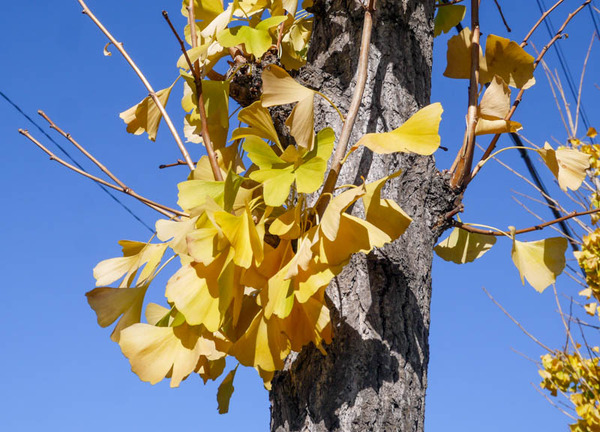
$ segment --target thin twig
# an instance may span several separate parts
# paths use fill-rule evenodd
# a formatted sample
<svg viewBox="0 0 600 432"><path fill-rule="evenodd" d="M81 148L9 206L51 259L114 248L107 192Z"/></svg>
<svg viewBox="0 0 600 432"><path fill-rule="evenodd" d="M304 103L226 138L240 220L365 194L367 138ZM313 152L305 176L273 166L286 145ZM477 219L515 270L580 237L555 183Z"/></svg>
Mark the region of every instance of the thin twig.
<svg viewBox="0 0 600 432"><path fill-rule="evenodd" d="M531 339L541 347L547 351L551 352L554 351L541 342L525 329L515 318L510 315L502 305L498 302L494 298L485 287L482 287L483 290L496 306L500 308L503 313L515 324Z"/></svg>
<svg viewBox="0 0 600 432"><path fill-rule="evenodd" d="M466 185L465 181L469 178L471 171L475 146L475 132L478 121L478 107L479 67L480 37L479 14L479 0L471 0L471 25L472 29L471 40L471 63L468 106L467 117L467 126L462 147L453 166L455 166L450 182L451 187L456 188L461 188Z"/></svg>
<svg viewBox="0 0 600 432"><path fill-rule="evenodd" d="M19 129L19 133L26 137L35 144L50 157L50 160L53 160L79 174L105 186L124 193L135 198L164 215L170 218L177 216L187 217L188 215L182 212L175 210L146 198L138 194L127 187L123 188L106 181L96 176L90 174L85 171L70 164L57 156L32 136L27 130Z"/></svg>
<svg viewBox="0 0 600 432"><path fill-rule="evenodd" d="M125 59L145 86L151 97L159 110L165 121L190 170L194 170L194 165L192 160L171 119L166 110L150 83L136 64L125 50L122 43L118 42L114 37L104 26L91 11L83 0L78 0L83 9L83 13L89 17L117 49Z"/></svg>
<svg viewBox="0 0 600 432"><path fill-rule="evenodd" d="M167 12L163 11L162 13L179 44L182 52L190 70L194 78L194 82L196 87L197 100L196 101L201 120L201 132L203 144L206 150L210 163L214 178L218 181L222 181L222 175L212 143L208 129L202 91L202 77L200 71L199 59L193 65L186 50L185 44L170 20ZM190 35L192 43L192 48L197 47L197 40L194 15L193 0L191 0L188 12L190 31Z"/></svg>
<svg viewBox="0 0 600 432"><path fill-rule="evenodd" d="M560 4L564 2L564 0L558 0L554 5L541 15L541 16L538 20L530 30L523 40L520 45L522 48L526 46L528 42L528 41L535 31L553 10L557 8Z"/></svg>
<svg viewBox="0 0 600 432"><path fill-rule="evenodd" d="M55 130L64 137L68 140L89 159L100 168L100 170L106 174L109 177L123 189L128 189L126 185L122 182L105 166L101 163L82 146L72 137L70 133L66 133L53 122L42 110L38 110L38 114L44 118L49 124L50 128Z"/></svg>
<svg viewBox="0 0 600 432"><path fill-rule="evenodd" d="M586 56L584 62L581 74L579 87L578 92L577 103L575 123L575 134L577 130L579 118L580 110L582 95L582 91L585 73L592 48L594 42L596 38L595 33L593 33Z"/></svg>
<svg viewBox="0 0 600 432"><path fill-rule="evenodd" d="M560 411L560 412L574 421L577 421L577 418L570 414L562 408L558 406L555 402L548 397L548 395L543 392L532 383L531 382L532 387L539 393L553 406Z"/></svg>
<svg viewBox="0 0 600 432"><path fill-rule="evenodd" d="M321 193L321 198L318 204L317 211L318 215L321 216L330 200L342 166L342 162L345 155L350 138L362 100L367 79L368 71L368 64L370 44L373 21L373 15L376 8L376 0L370 0L365 10L357 73L357 78L353 96L340 136L332 161L330 170Z"/></svg>
<svg viewBox="0 0 600 432"><path fill-rule="evenodd" d="M551 225L573 218L600 212L600 208L581 212L576 212L574 211L560 218L556 219L537 225L515 231L514 234L518 235L535 231L541 230ZM452 219L451 224L454 226L469 232L480 234L496 236L507 236L507 233L492 230L488 230L477 228Z"/></svg>
<svg viewBox="0 0 600 432"><path fill-rule="evenodd" d="M556 41L564 36L563 32L569 23L585 6L591 2L591 0L585 0L580 6L571 13L568 16L556 33L554 37L546 44L532 65L534 72L548 50ZM503 120L510 121L513 115L520 103L526 88L522 88L519 92L510 110ZM501 134L496 134L492 139L481 159L484 160L493 152ZM473 179L479 170L476 167L468 179L467 178L464 187Z"/></svg>
<svg viewBox="0 0 600 432"><path fill-rule="evenodd" d="M159 165L159 169L163 169L176 166L186 165L185 161L178 159L177 162L169 164L163 164Z"/></svg>
<svg viewBox="0 0 600 432"><path fill-rule="evenodd" d="M501 7L497 0L494 0L494 2L498 10L504 25L509 33L512 31L507 22L504 15Z"/></svg>

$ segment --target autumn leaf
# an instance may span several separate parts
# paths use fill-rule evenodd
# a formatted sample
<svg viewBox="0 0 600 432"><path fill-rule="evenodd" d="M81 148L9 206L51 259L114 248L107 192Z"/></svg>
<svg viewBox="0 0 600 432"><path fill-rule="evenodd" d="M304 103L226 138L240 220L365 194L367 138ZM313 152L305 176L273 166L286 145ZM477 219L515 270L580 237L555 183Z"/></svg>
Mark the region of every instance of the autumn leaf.
<svg viewBox="0 0 600 432"><path fill-rule="evenodd" d="M477 123L475 133L476 135L493 134L516 132L522 128L521 124L517 122L504 120L510 110L510 100L511 92L508 86L501 77L496 75L486 90L479 105L479 119Z"/></svg>
<svg viewBox="0 0 600 432"><path fill-rule="evenodd" d="M283 69L275 65L269 65L263 71L262 76L263 86L262 105L266 107L289 104L297 102L286 122L292 135L300 147L312 149L314 137L314 91L303 86L296 81Z"/></svg>
<svg viewBox="0 0 600 432"><path fill-rule="evenodd" d="M124 355L129 359L132 369L142 380L155 384L170 374L171 378L170 387L178 387L181 381L196 369L200 356L203 356L210 360L215 360L223 357L227 354L219 350L215 341L204 337L201 326L190 326L185 323L177 327L158 327L147 324L139 323L131 326L121 332L121 337L119 344Z"/></svg>
<svg viewBox="0 0 600 432"><path fill-rule="evenodd" d="M454 228L450 235L436 246L434 250L438 256L447 261L453 262L457 264L462 264L474 261L482 256L495 244L497 239L493 236L469 232L459 228Z"/></svg>
<svg viewBox="0 0 600 432"><path fill-rule="evenodd" d="M127 124L127 132L137 135L147 132L149 140L155 141L159 125L162 118L162 114L151 96L146 96L141 102L125 111L120 114L120 118ZM171 91L175 85L175 81L170 87L160 90L156 94L157 98L164 107L166 107Z"/></svg>
<svg viewBox="0 0 600 432"><path fill-rule="evenodd" d="M590 159L589 155L574 149L566 148L560 148L555 150L546 142L544 148L537 151L540 155L549 169L557 179L560 187L563 191L567 191L567 189L576 190L580 187L586 176L586 172L590 167Z"/></svg>
<svg viewBox="0 0 600 432"><path fill-rule="evenodd" d="M568 240L562 237L558 237L530 242L522 242L513 239L512 256L513 262L519 271L523 285L525 279L540 293L544 291L547 287L555 282L556 278L564 269L566 262L565 257L565 253L568 246Z"/></svg>
<svg viewBox="0 0 600 432"><path fill-rule="evenodd" d="M217 41L224 47L232 47L237 45L244 44L246 52L260 58L273 44L273 39L268 29L275 27L287 19L285 16L274 16L265 19L259 23L253 28L249 26L242 26L225 29L218 34Z"/></svg>
<svg viewBox="0 0 600 432"><path fill-rule="evenodd" d="M102 287L96 288L86 294L87 299L90 306L96 313L98 324L102 327L106 327L110 325L122 315L111 335L111 339L118 343L121 330L140 322L142 306L148 286L144 286L131 288L116 288Z"/></svg>
<svg viewBox="0 0 600 432"><path fill-rule="evenodd" d="M443 33L446 33L460 23L464 18L466 10L466 7L462 5L446 5L448 6L438 7L434 23L434 37L436 37Z"/></svg>
<svg viewBox="0 0 600 432"><path fill-rule="evenodd" d="M481 82L488 82L492 80L494 75L500 76L509 86L527 89L535 84L535 79L533 76L535 59L515 42L508 39L491 34L486 38L485 56L488 74L488 76L482 78Z"/></svg>
<svg viewBox="0 0 600 432"><path fill-rule="evenodd" d="M443 75L449 78L460 79L470 79L471 69L471 46L472 34L470 28L466 27L459 34L452 37L448 40L447 57L447 66ZM486 74L487 68L485 59L480 48L479 63L480 73ZM480 81L485 83L480 74Z"/></svg>
<svg viewBox="0 0 600 432"><path fill-rule="evenodd" d="M167 246L166 244L153 244L123 240L118 243L122 246L123 257L113 258L102 261L94 268L93 273L96 280L96 286L106 286L124 277L120 287L131 286L133 279L140 268L144 267L142 271L138 274L137 281L138 286L145 284L153 275L154 271L160 263Z"/></svg>
<svg viewBox="0 0 600 432"><path fill-rule="evenodd" d="M235 368L228 373L221 383L218 388L217 394L218 408L219 414L224 414L228 412L231 397L234 391L233 381L239 365L238 363Z"/></svg>
<svg viewBox="0 0 600 432"><path fill-rule="evenodd" d="M438 132L443 110L440 103L435 103L423 108L415 113L398 128L390 132L382 133L370 133L363 136L352 148L355 149L362 145L379 154L388 154L398 152L403 152L414 153L424 155L431 155L438 149L441 140Z"/></svg>

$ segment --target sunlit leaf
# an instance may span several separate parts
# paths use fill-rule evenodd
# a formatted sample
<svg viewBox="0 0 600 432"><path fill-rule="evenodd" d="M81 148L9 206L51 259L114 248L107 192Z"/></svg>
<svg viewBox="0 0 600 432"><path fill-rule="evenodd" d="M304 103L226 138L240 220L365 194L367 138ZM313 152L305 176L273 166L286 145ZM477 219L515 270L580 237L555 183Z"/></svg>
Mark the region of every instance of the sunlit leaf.
<svg viewBox="0 0 600 432"><path fill-rule="evenodd" d="M598 134L595 128L591 127L587 130L586 136L593 139L594 138L598 135Z"/></svg>
<svg viewBox="0 0 600 432"><path fill-rule="evenodd" d="M535 79L533 76L535 59L515 42L505 38L490 34L486 39L485 56L488 71L490 75L488 79L483 79L482 82L487 82L493 78L493 75L498 75L509 85L518 88L528 88L535 84Z"/></svg>
<svg viewBox="0 0 600 432"><path fill-rule="evenodd" d="M196 222L198 218L197 216L192 218L182 218L178 220L168 220L162 219L157 221L155 225L156 227L157 236L161 241L166 242L168 241L168 246L178 255L187 255L187 247L186 236L195 229Z"/></svg>
<svg viewBox="0 0 600 432"><path fill-rule="evenodd" d="M225 29L218 34L217 39L220 44L224 47L232 47L237 45L244 44L246 52L259 58L273 45L273 39L269 31L270 28L277 26L287 18L283 16L276 16L267 18L259 23L255 28L248 26L244 26L229 28Z"/></svg>
<svg viewBox="0 0 600 432"><path fill-rule="evenodd" d="M558 237L530 242L524 242L513 240L512 255L513 262L519 271L523 285L525 279L540 293L544 291L547 287L555 282L556 278L564 269L566 262L565 257L565 253L568 246L568 240L562 237Z"/></svg>
<svg viewBox="0 0 600 432"><path fill-rule="evenodd" d="M200 356L204 356L210 360L216 360L226 355L219 350L214 340L205 338L202 334L201 326L192 327L186 324L175 327L158 327L147 324L139 323L131 326L121 332L121 337L119 344L124 355L129 359L133 371L138 375L141 380L155 384L171 373L171 387L178 387L181 381L196 369Z"/></svg>
<svg viewBox="0 0 600 432"><path fill-rule="evenodd" d="M147 132L149 140L155 141L159 125L162 118L162 114L153 99L147 95L141 102L125 111L120 114L120 118L127 124L127 132L137 135ZM156 95L161 104L166 107L171 91L175 83L169 87L158 91Z"/></svg>
<svg viewBox="0 0 600 432"><path fill-rule="evenodd" d="M246 137L250 135L256 136L273 142L280 145L278 135L273 124L273 122L268 110L262 106L261 101L257 101L249 106L242 109L238 114L238 118L241 122L246 123L249 127L241 127L233 131L232 136L234 140Z"/></svg>
<svg viewBox="0 0 600 432"><path fill-rule="evenodd" d="M222 317L219 308L219 295L218 290L212 289L208 285L206 280L200 277L193 266L188 264L180 268L168 281L165 294L169 302L174 304L185 316L187 322L191 325L204 325L208 331L213 332L218 330L222 321Z"/></svg>
<svg viewBox="0 0 600 432"><path fill-rule="evenodd" d="M382 133L372 133L364 135L355 145L354 148L362 145L377 153L384 154L399 152L406 152L415 153L423 155L430 155L436 151L440 144L440 137L438 133L441 116L443 110L440 103L434 103L416 112L398 128L390 132Z"/></svg>
<svg viewBox="0 0 600 432"><path fill-rule="evenodd" d="M132 282L132 278L141 267L144 266L143 270L139 273L137 285L141 285L148 281L161 261L167 246L166 244L150 244L125 240L118 242L122 247L123 257L109 259L102 261L95 267L93 271L97 286L106 286L124 277L121 287L130 286Z"/></svg>
<svg viewBox="0 0 600 432"><path fill-rule="evenodd" d="M262 75L263 85L262 106L267 107L278 105L283 105L298 102L292 111L286 122L290 130L298 145L308 149L312 149L314 136L314 91L303 86L296 81L283 69L275 65L269 65L264 69Z"/></svg>
<svg viewBox="0 0 600 432"><path fill-rule="evenodd" d="M433 249L442 259L453 262L457 264L461 264L471 262L482 256L495 244L497 240L495 236L485 235L466 231L459 228L454 228L450 235Z"/></svg>
<svg viewBox="0 0 600 432"><path fill-rule="evenodd" d="M472 34L470 28L466 27L457 35L452 37L448 40L447 57L447 67L443 75L449 78L460 79L469 79L471 72L471 44ZM480 47L479 64L480 70L480 80L482 83L487 81L482 79L487 73L487 66Z"/></svg>
<svg viewBox="0 0 600 432"><path fill-rule="evenodd" d="M538 150L538 152L550 170L558 180L559 185L564 192L568 189L577 190L581 185L586 176L586 172L590 167L590 156L577 150L568 148L561 148L554 150L547 141L543 149Z"/></svg>

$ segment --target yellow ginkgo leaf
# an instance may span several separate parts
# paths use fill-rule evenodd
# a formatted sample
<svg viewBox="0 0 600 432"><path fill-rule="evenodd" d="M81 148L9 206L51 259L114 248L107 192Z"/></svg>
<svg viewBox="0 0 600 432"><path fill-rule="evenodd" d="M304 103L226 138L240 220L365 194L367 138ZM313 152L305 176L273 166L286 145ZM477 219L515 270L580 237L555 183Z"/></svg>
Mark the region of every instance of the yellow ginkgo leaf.
<svg viewBox="0 0 600 432"><path fill-rule="evenodd" d="M93 273L96 280L96 286L106 286L124 277L120 287L131 286L133 278L141 267L144 266L143 270L138 274L137 281L138 286L145 284L153 275L157 267L160 263L167 246L166 244L152 244L123 240L118 243L122 246L123 257L109 259L102 261L94 268Z"/></svg>
<svg viewBox="0 0 600 432"><path fill-rule="evenodd" d="M148 303L145 310L145 316L147 323L152 325L156 325L169 314L170 314L171 310L155 303Z"/></svg>
<svg viewBox="0 0 600 432"><path fill-rule="evenodd" d="M490 34L486 39L485 56L489 78L481 80L482 83L490 81L494 75L500 76L508 85L518 88L528 88L535 84L535 78L533 77L534 67L534 58L529 54L515 42L505 38Z"/></svg>
<svg viewBox="0 0 600 432"><path fill-rule="evenodd" d="M260 58L273 44L273 38L269 31L270 28L275 27L288 18L284 16L272 16L258 23L254 28L249 26L243 26L227 28L218 33L217 40L223 47L232 47L237 45L244 44L246 52Z"/></svg>
<svg viewBox="0 0 600 432"><path fill-rule="evenodd" d="M275 65L269 65L263 71L262 76L263 86L262 105L265 107L288 104L298 102L286 122L290 129L292 135L295 139L298 145L304 148L312 149L314 138L314 91L303 86L296 81L283 69Z"/></svg>
<svg viewBox="0 0 600 432"><path fill-rule="evenodd" d="M195 269L192 265L188 264L180 268L168 281L165 294L169 302L174 304L176 308L184 314L186 321L191 325L204 325L209 332L216 332L219 328L222 322L222 317L219 308L219 294L218 290L212 289L205 279L199 277Z"/></svg>
<svg viewBox="0 0 600 432"><path fill-rule="evenodd" d="M324 303L324 291L302 303L295 303L290 315L281 322L281 327L291 342L291 349L295 351L301 351L303 346L308 345L311 341L324 355L326 353L322 345L330 343L332 339L332 335L329 310Z"/></svg>
<svg viewBox="0 0 600 432"><path fill-rule="evenodd" d="M265 371L270 371L281 370L283 367L283 361L290 351L290 342L281 329L281 324L279 319L274 316L269 320L265 319L263 312L259 312L241 337L234 343L229 352L233 356L243 365L247 366L258 367Z"/></svg>
<svg viewBox="0 0 600 432"><path fill-rule="evenodd" d="M370 133L363 136L352 148L362 145L379 154L388 154L398 152L406 152L424 155L431 155L437 150L440 144L439 127L443 110L440 103L435 103L423 108L415 113L398 128L390 132L382 133Z"/></svg>
<svg viewBox="0 0 600 432"><path fill-rule="evenodd" d="M249 106L242 109L238 114L238 118L241 122L246 123L249 127L241 127L234 130L232 134L232 139L235 140L247 137L249 135L256 136L273 142L280 146L279 138L268 110L262 106L261 101L257 101Z"/></svg>
<svg viewBox="0 0 600 432"><path fill-rule="evenodd" d="M96 312L98 324L102 327L106 327L112 324L119 316L123 315L115 327L111 335L113 341L118 342L121 330L140 322L141 311L145 295L148 285L135 288L112 288L104 287L96 288L86 294L89 305Z"/></svg>
<svg viewBox="0 0 600 432"><path fill-rule="evenodd" d="M217 212L214 216L216 222L220 227L223 233L230 243L235 252L233 259L236 265L247 269L255 262L258 266L262 262L264 255L262 238L259 234L259 230L264 230L262 227L255 225L251 212L247 207L244 212L238 216L225 212Z"/></svg>
<svg viewBox="0 0 600 432"><path fill-rule="evenodd" d="M157 221L155 225L156 227L157 237L164 242L168 242L168 246L178 255L188 255L187 248L186 236L196 228L197 217L189 218L183 217L179 220L168 220L162 219Z"/></svg>
<svg viewBox="0 0 600 432"><path fill-rule="evenodd" d="M472 34L470 28L466 27L457 35L452 37L448 40L447 57L447 67L443 75L449 78L460 79L469 79L471 72L471 56ZM480 47L479 63L480 75L480 82L483 83L490 81L482 79L487 75L487 66Z"/></svg>
<svg viewBox="0 0 600 432"><path fill-rule="evenodd" d="M586 135L588 137L594 139L598 134L595 128L594 127L590 127L587 132Z"/></svg>
<svg viewBox="0 0 600 432"><path fill-rule="evenodd" d="M215 380L222 375L226 365L226 359L225 357L215 360L209 360L205 357L201 357L198 365L198 369L197 371L206 385L208 380Z"/></svg>
<svg viewBox="0 0 600 432"><path fill-rule="evenodd" d="M400 207L396 202L390 199L381 199L381 190L387 181L400 175L402 171L397 172L371 183L366 185L366 192L362 199L365 210L365 219L390 236L392 240L399 238L409 226L412 220Z"/></svg>
<svg viewBox="0 0 600 432"><path fill-rule="evenodd" d="M544 148L537 151L545 163L557 179L560 187L564 191L568 189L577 190L581 185L586 176L586 172L590 167L589 155L574 149L566 148L560 148L555 150L546 142Z"/></svg>
<svg viewBox="0 0 600 432"><path fill-rule="evenodd" d="M269 227L268 230L271 234L276 235L284 239L296 239L302 234L301 225L301 209L299 205L291 208L274 220Z"/></svg>
<svg viewBox="0 0 600 432"><path fill-rule="evenodd" d="M147 132L149 140L155 141L157 132L162 116L161 112L152 98L147 95L141 102L125 111L120 114L120 118L127 124L127 132L137 135ZM174 82L170 87L157 91L156 96L164 108L166 106L172 89L175 83Z"/></svg>
<svg viewBox="0 0 600 432"><path fill-rule="evenodd" d="M453 262L457 264L462 264L471 262L484 255L496 242L496 237L492 236L468 232L458 228L454 228L450 235L433 249L442 259Z"/></svg>
<svg viewBox="0 0 600 432"><path fill-rule="evenodd" d="M511 92L508 86L501 77L496 75L487 88L481 100L479 107L479 113L481 115L493 118L503 119L509 113L511 102Z"/></svg>
<svg viewBox="0 0 600 432"><path fill-rule="evenodd" d="M341 219L343 214L347 208L361 197L365 195L367 191L364 185L353 187L334 197L327 206L319 224L320 232L331 241L334 241L337 237Z"/></svg>
<svg viewBox="0 0 600 432"><path fill-rule="evenodd" d="M239 364L227 374L221 383L218 388L217 394L218 408L219 414L224 414L228 412L231 397L234 391L233 381L235 377L236 372L238 368Z"/></svg>
<svg viewBox="0 0 600 432"><path fill-rule="evenodd" d="M187 212L198 207L202 207L207 204L207 200L211 199L220 205L224 204L224 181L198 180L189 180L178 184L179 193L178 196L178 205Z"/></svg>
<svg viewBox="0 0 600 432"><path fill-rule="evenodd" d="M489 134L513 133L522 129L522 125L520 123L513 121L507 121L503 119L494 119L486 118L482 116L478 121L476 126L475 133L476 136Z"/></svg>
<svg viewBox="0 0 600 432"><path fill-rule="evenodd" d="M434 23L434 37L436 37L443 33L446 33L461 22L464 18L466 10L466 7L462 5L446 5L448 6L438 7Z"/></svg>
<svg viewBox="0 0 600 432"><path fill-rule="evenodd" d="M133 325L122 331L119 344L124 355L129 359L133 371L138 375L141 380L155 384L171 373L171 387L178 387L181 381L196 369L200 356L204 356L211 361L224 357L227 353L219 351L214 340L204 337L201 326L190 326L185 323L177 327L157 327L147 324L139 323Z"/></svg>
<svg viewBox="0 0 600 432"><path fill-rule="evenodd" d="M568 246L568 240L562 237L558 237L530 242L521 242L513 239L512 256L513 262L519 271L523 285L525 279L540 293L544 291L547 287L555 282L556 278L564 269L566 262L565 257L565 253Z"/></svg>

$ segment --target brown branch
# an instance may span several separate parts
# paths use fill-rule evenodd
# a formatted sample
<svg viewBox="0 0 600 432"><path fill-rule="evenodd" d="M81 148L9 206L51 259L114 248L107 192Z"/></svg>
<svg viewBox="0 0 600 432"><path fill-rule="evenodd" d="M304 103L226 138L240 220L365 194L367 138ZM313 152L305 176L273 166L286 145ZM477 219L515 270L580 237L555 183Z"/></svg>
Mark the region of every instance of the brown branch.
<svg viewBox="0 0 600 432"><path fill-rule="evenodd" d="M512 31L507 22L504 15L501 7L497 0L494 0L494 2L498 10L504 25L509 33Z"/></svg>
<svg viewBox="0 0 600 432"><path fill-rule="evenodd" d="M562 217L537 225L515 231L514 234L517 235L531 232L541 230L551 225L577 217L596 213L600 212L600 208L581 212L574 211ZM496 236L507 236L506 233L490 230L480 229L452 219L451 224L456 227L473 233Z"/></svg>
<svg viewBox="0 0 600 432"><path fill-rule="evenodd" d="M460 188L466 186L471 170L475 146L475 132L478 120L478 98L479 76L480 29L479 24L479 0L471 0L471 25L472 29L471 44L471 66L469 90L469 104L467 114L467 126L463 146L460 151L453 166L455 166L450 182L451 187L456 188Z"/></svg>
<svg viewBox="0 0 600 432"><path fill-rule="evenodd" d="M49 156L51 160L55 161L73 171L102 185L132 196L162 214L170 218L177 216L188 217L187 214L153 201L138 194L129 188L115 185L74 166L58 157L32 136L27 130L19 129L19 133L25 136Z"/></svg>
<svg viewBox="0 0 600 432"><path fill-rule="evenodd" d="M534 72L548 50L555 42L563 37L563 32L571 20L587 5L592 1L590 0L585 0L578 8L568 15L568 16L553 38L544 47L532 65ZM525 89L521 88L510 110L503 120L509 121L512 117L522 99ZM486 150L480 160L486 160L494 150L501 134L496 134L491 141ZM479 171L478 167L475 167L469 178L466 181L464 186L468 185Z"/></svg>
<svg viewBox="0 0 600 432"><path fill-rule="evenodd" d="M370 0L365 10L357 73L357 78L355 87L348 113L342 127L339 140L332 160L331 167L324 185L317 208L318 216L322 215L330 200L342 166L342 162L345 155L350 138L362 100L366 83L368 72L368 62L373 20L373 14L376 9L376 4L377 0Z"/></svg>
<svg viewBox="0 0 600 432"><path fill-rule="evenodd" d="M550 352L554 351L541 342L525 329L515 318L511 316L501 304L495 300L495 298L489 293L485 287L482 287L483 290L496 306L501 309L502 312L515 324L531 339L541 347Z"/></svg>
<svg viewBox="0 0 600 432"><path fill-rule="evenodd" d="M50 128L55 130L64 137L68 140L89 159L95 164L109 177L123 189L128 189L126 185L122 182L105 166L101 163L73 138L70 133L66 133L53 122L42 110L38 110L38 114L44 118L49 124Z"/></svg>
<svg viewBox="0 0 600 432"><path fill-rule="evenodd" d="M199 59L192 66L188 56L185 55L193 75L196 88L197 100L197 107L201 120L201 133L204 146L206 150L215 181L222 181L223 179L219 165L217 160L217 156L214 150L210 136L207 123L206 114L203 98L201 69ZM192 48L196 48L198 44L196 33L196 22L194 14L194 0L190 0L188 8L188 18L190 29L190 33Z"/></svg>
<svg viewBox="0 0 600 432"><path fill-rule="evenodd" d="M534 25L530 30L523 40L520 45L522 48L526 46L528 42L528 41L535 31L553 10L557 8L560 4L564 2L564 0L558 0L553 6L543 13L536 23Z"/></svg>
<svg viewBox="0 0 600 432"><path fill-rule="evenodd" d="M104 26L90 10L83 0L78 0L83 9L83 13L89 17L117 49L125 59L145 86L164 119L190 170L194 170L194 165L192 160L172 121L165 108L147 79L136 64L125 50L122 43L118 42L114 37Z"/></svg>
<svg viewBox="0 0 600 432"><path fill-rule="evenodd" d="M166 168L178 166L185 165L185 162L180 159L178 159L177 162L169 164L163 164L159 165L159 169L164 169Z"/></svg>

